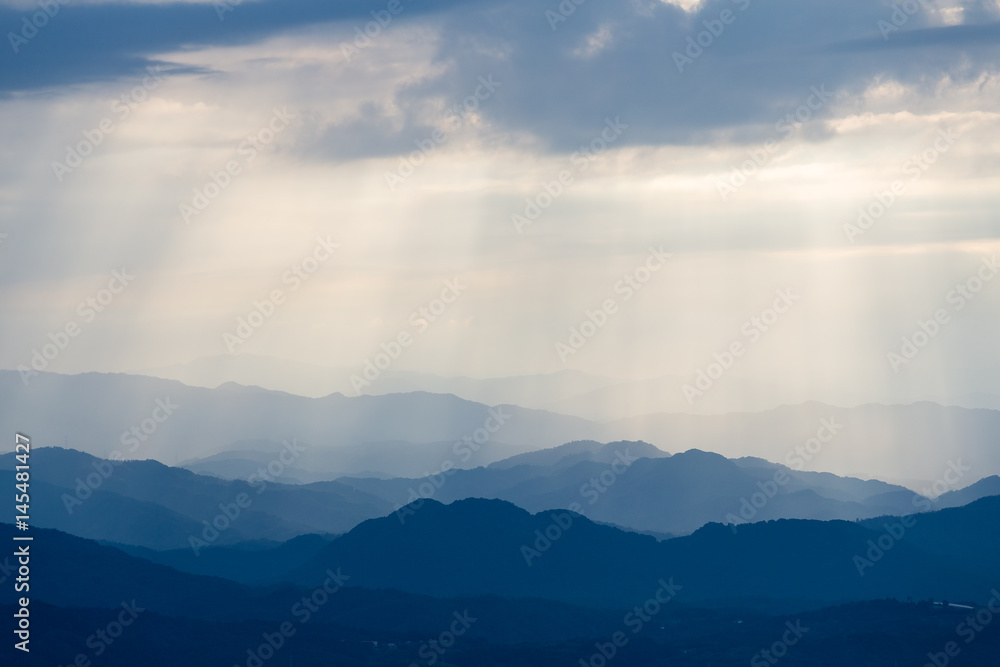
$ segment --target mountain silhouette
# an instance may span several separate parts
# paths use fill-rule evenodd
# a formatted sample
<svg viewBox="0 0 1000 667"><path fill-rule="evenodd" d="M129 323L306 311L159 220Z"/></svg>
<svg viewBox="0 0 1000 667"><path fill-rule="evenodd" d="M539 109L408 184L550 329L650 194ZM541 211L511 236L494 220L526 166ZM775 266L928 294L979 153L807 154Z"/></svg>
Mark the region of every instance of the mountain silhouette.
<svg viewBox="0 0 1000 667"><path fill-rule="evenodd" d="M37 448L32 451L32 483L46 490L34 496L33 515L34 525L59 529L84 537L157 549L191 548L190 537L202 539L205 525L223 513L239 514L211 543L223 544L255 539L286 540L306 533L341 533L370 517L386 515L392 509L388 502L334 481L312 486L289 485L271 481L229 481L163 465L155 461L106 461L81 452L59 448ZM17 463L12 453L0 456L0 480L13 486L13 469ZM240 499L245 507L233 508Z"/></svg>
<svg viewBox="0 0 1000 667"><path fill-rule="evenodd" d="M616 442L601 446L597 443L571 443L558 448L521 455L482 468L452 471L418 479L378 479L340 478L343 483L386 500L397 507L426 496L445 503L476 496L506 500L533 512L556 508L573 509L596 521L660 534L688 534L710 522L740 523L781 518L856 520L888 514L906 514L916 511L918 496L907 489L875 480L868 481L797 470L764 461L730 460L716 454L693 450L667 457L647 443ZM654 458L645 458L648 453L659 454Z"/></svg>
<svg viewBox="0 0 1000 667"><path fill-rule="evenodd" d="M888 517L871 526L842 521L777 520L733 528L711 523L689 536L661 541L593 523L585 517L561 510L533 514L500 500L466 499L446 505L430 500L408 506L403 522L396 516L370 520L331 542L308 564L292 575L301 584L311 584L333 561L354 572L355 584L370 588L389 588L442 597L493 594L514 597L533 596L573 603L602 606L624 606L656 589L656 581L672 579L684 587L676 599L691 604L737 604L765 609L805 609L854 600L894 597L982 600L994 583L996 551L980 559L968 558L961 547L942 546L932 552L910 543L904 534L868 567L860 567L855 557L866 558L872 542L877 544L887 525L892 526L902 520ZM997 534L996 522L984 525L983 518L1000 516L1000 497L991 497L966 508L951 509L961 520L932 519L934 512L914 518L932 539L948 530L956 530L968 541L986 529Z"/></svg>

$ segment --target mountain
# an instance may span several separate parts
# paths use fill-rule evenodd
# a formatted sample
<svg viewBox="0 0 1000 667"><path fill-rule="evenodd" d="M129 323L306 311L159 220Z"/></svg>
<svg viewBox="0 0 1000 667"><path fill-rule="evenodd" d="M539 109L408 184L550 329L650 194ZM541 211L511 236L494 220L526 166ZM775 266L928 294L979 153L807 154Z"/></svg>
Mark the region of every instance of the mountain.
<svg viewBox="0 0 1000 667"><path fill-rule="evenodd" d="M225 479L246 479L271 462L282 447L281 443L265 440L232 442L234 449L225 451L206 457L190 459L178 462L175 466L187 469L197 474L219 477ZM293 464L284 467L281 476L282 483L299 484L316 481L322 481L328 478L326 474L304 469Z"/></svg>
<svg viewBox="0 0 1000 667"><path fill-rule="evenodd" d="M64 445L106 458L116 450L127 458L153 458L172 465L181 461L202 458L234 449L234 442L278 456L284 443L296 443L301 450L289 464L294 469L329 473L329 477L381 470L389 474L421 475L450 458L457 465L482 465L508 456L591 436L593 426L585 420L510 406L493 408L447 395L421 393L351 397L335 394L316 399L230 384L213 389L191 387L170 380L115 374L60 375L42 372L25 387L16 371L0 371L0 427L30 435L36 446Z"/></svg>
<svg viewBox="0 0 1000 667"><path fill-rule="evenodd" d="M296 485L264 481L225 480L165 466L155 461L106 461L72 449L42 448L33 449L34 483L41 490L33 506L34 524L91 539L158 550L181 550L197 556L194 549L257 540L283 541L307 533L344 533L367 519L388 515L396 508L425 496L447 503L472 497L501 498L533 512L556 508L572 509L595 521L662 536L687 534L712 521L736 523L774 518L855 519L914 511L915 494L881 482L844 479L824 474L798 472L762 461L752 466L695 450L669 457L647 443L619 442L606 444L579 442L470 470L451 470L424 478L350 478ZM13 482L14 454L0 455L0 478ZM205 522L219 522L223 530L208 529ZM522 461L536 461L547 465L528 465Z"/></svg>
<svg viewBox="0 0 1000 667"><path fill-rule="evenodd" d="M198 520L152 502L143 501L108 491L94 491L79 506L72 487L61 487L34 479L31 484L32 492L31 515L33 525L59 530L74 535L102 541L142 545L152 549L189 548L190 536L200 536L205 526ZM234 527L220 536L219 543L223 544L248 539L255 534ZM5 470L0 473L2 482L13 484L13 475ZM278 533L283 537L290 537L292 531ZM245 529L253 528L248 522Z"/></svg>
<svg viewBox="0 0 1000 667"><path fill-rule="evenodd" d="M31 580L32 601L38 600L64 607L86 607L117 608L125 601L138 600L138 605L160 613L213 620L227 620L253 618L280 619L283 606L294 602L297 589L287 586L264 589L253 589L225 579L192 575L130 556L115 548L101 546L95 542L52 530L32 528L31 565L33 570L45 574ZM9 604L16 598L12 587L5 587L0 590L0 602ZM16 531L11 524L0 524L0 537L9 542Z"/></svg>
<svg viewBox="0 0 1000 667"><path fill-rule="evenodd" d="M306 563L331 541L332 536L309 534L297 536L285 542L251 541L225 546L209 546L196 553L189 548L160 551L128 544L101 542L106 546L114 547L130 555L192 574L224 578L244 584L255 585L269 584L282 581L285 573Z"/></svg>
<svg viewBox="0 0 1000 667"><path fill-rule="evenodd" d="M213 545L259 539L282 540L308 533L341 533L369 518L388 514L392 508L386 501L333 481L312 488L266 481L223 480L164 465L155 461L106 461L81 452L59 448L35 448L31 455L33 488L43 490L33 494L32 524L98 540L142 546L153 549L190 549L192 536ZM14 454L0 455L0 482L13 486ZM223 526L214 539L205 540L206 521Z"/></svg>
<svg viewBox="0 0 1000 667"><path fill-rule="evenodd" d="M434 374L386 369L377 380L363 392L369 395L421 392L454 395L467 400L488 405L519 405L548 411L562 401L570 400L581 393L619 384L616 380L572 370L559 371L555 373L493 378L446 377ZM214 388L232 382L310 397L319 398L335 393L350 395L356 394L350 380L350 375L359 373L360 368L334 367L296 362L252 354L206 356L185 364L137 371L137 375L177 380L191 386Z"/></svg>
<svg viewBox="0 0 1000 667"><path fill-rule="evenodd" d="M768 411L783 405L802 403L802 390L792 387L782 388L733 373L695 404L688 403L680 388L695 381L695 377L671 375L629 381L565 369L554 373L488 378L446 377L430 373L388 370L383 371L377 382L365 388L364 394L377 395L423 391L454 395L467 400L490 405L508 404L580 417L600 423L658 413L713 414ZM334 393L355 394L349 379L360 368L315 365L250 354L208 356L168 367L138 370L135 374L177 380L189 385L212 388L231 382L316 398ZM856 368L849 385L812 387L812 399L835 405L857 405L877 400L898 405L926 401L969 408L1000 409L1000 396L987 381L991 370L978 367L965 373L965 377L981 377L984 381L977 388L962 386L916 387L901 377L887 378L870 376L870 368ZM856 378L871 377L873 390Z"/></svg>
<svg viewBox="0 0 1000 667"><path fill-rule="evenodd" d="M614 632L621 615L538 599L521 601L486 596L445 600L393 591L373 591L355 586L350 572L332 563L326 565L320 581L330 592L305 615L302 601L315 594L315 587L301 588L285 584L265 587L250 587L222 578L190 574L126 554L118 549L52 530L32 529L31 563L34 570L45 575L31 581L32 605L41 602L60 607L115 609L133 602L148 613L213 622L267 620L269 632L283 621L329 623L371 632L409 633L426 639L448 628L456 611L469 610L477 620L469 635L499 641L555 641ZM16 597L12 585L0 587L0 604L13 604ZM0 523L0 538L9 543L15 532L13 525ZM245 646L229 658L235 660L245 653ZM91 620L84 625L90 634L95 625Z"/></svg>
<svg viewBox="0 0 1000 667"><path fill-rule="evenodd" d="M906 543L927 553L933 554L949 560L948 567L953 570L969 569L988 573L1000 563L1000 530L996 527L997 509L1000 505L1000 495L981 498L965 506L945 509L920 514L913 517L913 525L907 528L905 535ZM860 522L863 526L876 530L882 529L887 520L882 517Z"/></svg>
<svg viewBox="0 0 1000 667"><path fill-rule="evenodd" d="M365 522L327 545L315 559L292 574L303 585L316 584L329 563L337 563L352 573L354 584L369 588L393 588L417 594L446 597L495 594L513 597L530 596L576 604L618 607L649 597L663 581L681 586L676 599L682 603L704 605L736 605L789 612L854 600L904 597L984 601L997 580L1000 498L987 498L969 510L958 508L949 523L967 542L988 531L981 558L971 559L961 546L952 547L942 540L934 552L922 550L905 539L893 540L885 554L869 553L888 528L903 520L887 519L872 527L844 521L779 520L742 526L738 530L712 523L689 536L662 541L596 524L580 515L564 511L550 511L533 514L499 500L468 499L445 505L432 500L408 506L405 520L392 516ZM931 514L913 518L931 535L944 536Z"/></svg>
<svg viewBox="0 0 1000 667"><path fill-rule="evenodd" d="M396 507L427 497L446 503L472 497L503 499L532 512L558 508L572 509L596 521L648 532L677 535L690 533L710 522L740 523L781 518L854 520L888 514L909 514L917 509L918 496L906 489L881 482L844 478L828 474L797 471L765 461L732 461L716 454L693 450L670 456L646 443L622 442L610 443L578 442L551 449L520 455L479 469L451 471L418 479L389 479L339 478L340 482L379 497Z"/></svg>
<svg viewBox="0 0 1000 667"><path fill-rule="evenodd" d="M762 412L719 415L656 414L605 423L506 405L493 408L449 395L415 393L352 397L335 394L316 399L230 384L211 389L185 386L175 381L125 375L91 373L69 376L42 372L26 387L16 372L0 371L0 427L32 435L36 446L65 445L105 458L116 450L131 458L153 458L168 464L198 465L198 460L224 452L236 452L231 470L219 459L211 471L226 478L239 476L254 458L239 451L279 455L284 443L296 443L303 451L286 464L293 479L304 470L332 479L344 475L423 477L447 464L461 469L482 466L519 454L579 441L644 441L666 451L704 450L734 458L754 456L804 469L825 470L841 475L915 480L914 490L926 496L953 466L965 466L969 471L950 488L964 487L985 476L1000 473L1000 412L949 407L926 403L899 406L867 405L846 409L811 402Z"/></svg>
<svg viewBox="0 0 1000 667"><path fill-rule="evenodd" d="M275 648L275 662L317 667L326 664L404 666L431 659L442 664L568 666L609 651L613 635L627 639L614 652L622 665L732 666L749 664L791 631L796 633L787 664L881 667L894 661L914 665L945 648L972 613L971 608L951 608L926 601L927 597L974 605L995 599L1000 547L1000 498L990 496L967 507L861 524L844 522L774 521L730 529L714 523L688 537L662 541L602 526L564 512L530 514L500 501L468 500L446 506L429 500L402 523L392 517L372 520L329 542L310 536L284 544L212 548L218 559L212 566L236 575L241 567L269 568L278 553L299 558L315 553L295 574L298 585L249 586L217 577L191 574L57 531L32 528L32 652L29 664L65 664L78 654L89 654L107 667L257 663L247 658L286 622L294 632ZM964 663L988 665L1000 649L1000 636L990 628L960 648ZM902 535L859 576L856 559L898 524L908 524ZM0 586L0 614L14 614L14 590ZM117 634L109 627L123 612L139 619ZM0 524L0 540L10 540L16 532L10 524ZM253 563L247 552L271 553ZM115 641L96 642L98 629ZM446 597L446 592L494 591ZM923 601L909 604L890 599L910 597ZM542 543L535 529L549 534L549 544ZM524 590L538 591L529 598L513 597ZM444 662L434 644L448 648ZM324 581L333 592L319 597Z"/></svg>
<svg viewBox="0 0 1000 667"><path fill-rule="evenodd" d="M608 439L644 440L670 451L682 451L693 448L715 452L731 458L753 456L809 470L823 470L846 476L917 481L907 486L924 495L935 495L931 487L959 463L969 469L951 488L966 486L985 476L1000 473L1000 449L995 444L1000 436L1000 411L949 407L926 402L903 405L866 404L853 408L842 408L812 402L759 412L716 415L652 414L608 423L605 428L614 435Z"/></svg>
<svg viewBox="0 0 1000 667"><path fill-rule="evenodd" d="M487 464L498 458L503 459L513 453L521 452L525 448L494 441L476 450L458 441L420 443L393 441L338 446L322 449L308 448L301 456L304 465L309 465L308 469L296 465L283 468L282 480L289 483L305 483L333 480L347 472L354 475L366 475L384 478L403 477L441 467L446 460L458 467L470 467ZM223 451L208 457L181 461L176 465L198 473L229 479L245 478L273 459L283 445L272 441L256 441L251 443L237 442L232 445L245 448Z"/></svg>
<svg viewBox="0 0 1000 667"><path fill-rule="evenodd" d="M934 499L937 507L943 508L964 506L981 498L1000 495L1000 476L994 475L978 481L964 488L947 492Z"/></svg>
<svg viewBox="0 0 1000 667"><path fill-rule="evenodd" d="M639 441L635 442L612 442L606 444L594 441L577 441L564 444L560 446L512 456L493 463L486 467L493 469L509 469L519 465L540 466L548 466L556 468L564 468L576 463L586 461L609 464L614 461L617 453L620 449L627 448L632 456L650 458L669 457L668 453L663 451L651 444Z"/></svg>
<svg viewBox="0 0 1000 667"><path fill-rule="evenodd" d="M284 540L310 533L344 533L367 519L389 515L394 509L425 497L447 503L474 497L503 499L531 512L560 508L575 511L595 521L660 536L687 535L710 522L739 523L783 518L852 520L911 513L926 506L947 507L890 484L795 470L759 459L728 460L721 456L696 450L669 456L644 442L575 442L470 470L451 470L422 478L350 478L301 484L219 479L149 461L106 461L74 450L39 448L34 450L36 498L33 508L35 524L91 539L158 550L191 550L192 537L199 546L228 545L251 540ZM12 453L0 456L0 479L10 479L16 462ZM246 499L236 521L218 517L242 495ZM991 489L991 480L963 489L964 497L977 498ZM206 522L216 519L226 525L214 540L205 540Z"/></svg>

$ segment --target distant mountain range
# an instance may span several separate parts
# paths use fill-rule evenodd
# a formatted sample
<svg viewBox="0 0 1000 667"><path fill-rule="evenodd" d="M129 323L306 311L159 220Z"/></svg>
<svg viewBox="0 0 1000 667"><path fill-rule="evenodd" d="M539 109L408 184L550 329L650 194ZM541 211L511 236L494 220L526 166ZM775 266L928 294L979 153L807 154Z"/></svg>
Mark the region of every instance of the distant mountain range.
<svg viewBox="0 0 1000 667"><path fill-rule="evenodd" d="M787 467L758 460L733 461L716 454L694 450L670 456L643 442L592 443L578 442L551 449L520 455L475 470L457 470L420 479L382 479L342 478L338 481L399 507L424 497L447 503L471 497L498 498L534 512L557 508L573 509L593 520L661 535L687 535L709 522L743 523L781 518L852 520L890 514L910 514L933 503L907 489L877 481L867 481L819 473L795 471ZM971 501L990 493L985 485L978 496L973 489L967 494Z"/></svg>
<svg viewBox="0 0 1000 667"><path fill-rule="evenodd" d="M666 376L626 381L567 369L551 373L492 378L447 377L434 374L389 369L381 374L377 383L365 388L365 393L375 395L424 391L452 395L487 405L510 404L602 421L610 421L654 413L693 413L716 414L770 410L781 405L801 403L805 398L792 388L781 389L732 374L695 406L688 403L680 389L684 384L693 382L693 377ZM231 382L262 387L310 397L322 397L334 393L355 394L349 379L359 368L321 366L250 354L203 357L184 364L137 370L136 374L177 380L193 386L215 387ZM886 379L878 373L877 393L866 393L866 385L862 379L870 369L858 369L851 387L815 387L809 398L839 405L855 405L878 400L893 403L931 401L970 408L1000 409L1000 394L988 383L976 388L939 388L937 394L928 394L926 388L917 389L903 377ZM988 372L966 373L965 377L992 377Z"/></svg>
<svg viewBox="0 0 1000 667"><path fill-rule="evenodd" d="M32 453L32 524L97 540L141 546L153 549L192 549L191 537L213 544L229 544L251 540L284 540L307 533L342 533L364 520L391 512L390 503L337 482L303 486L266 482L230 481L165 466L155 461L108 462L81 452L59 448L36 448ZM0 479L13 486L14 454L0 455ZM210 542L203 537L207 526L227 512L238 517L229 521L225 516L217 521L225 526Z"/></svg>
<svg viewBox="0 0 1000 667"><path fill-rule="evenodd" d="M738 525L779 518L854 520L947 507L995 494L1000 478L988 478L968 488L931 500L896 485L801 471L755 459L732 460L696 449L671 456L646 443L577 441L471 470L451 470L423 478L349 478L304 484L221 479L150 461L106 461L81 452L59 448L38 448L33 451L33 524L108 543L162 551L177 550L196 555L202 548L256 541L281 542L300 535L345 533L366 520L390 515L406 522L402 507L425 498L447 503L473 498L503 499L531 512L570 508L594 521L660 537L690 534L711 521ZM14 454L0 455L0 480L13 484ZM225 527L214 536L206 526L216 521Z"/></svg>
<svg viewBox="0 0 1000 667"><path fill-rule="evenodd" d="M595 425L582 419L508 406L498 409L449 396L423 393L348 398L338 394L316 399L230 384L214 389L190 387L178 382L145 377L94 373L70 376L42 373L25 388L17 373L0 370L0 426L31 435L37 445L66 445L103 457L116 450L131 458L154 458L168 464L215 455L238 446L277 455L284 442L297 441L302 449L291 465L293 469L339 474L376 471L391 474L422 474L448 457L467 466L480 465L521 453L587 437ZM156 402L170 401L170 414ZM456 453L456 444L472 440Z"/></svg>
<svg viewBox="0 0 1000 667"><path fill-rule="evenodd" d="M0 371L0 428L28 433L38 445L65 445L103 457L117 450L129 458L153 458L174 466L182 461L193 469L225 477L240 477L278 455L285 442L297 442L303 450L283 468L290 481L303 482L342 476L419 477L439 470L445 464L464 469L487 465L520 454L582 440L598 441L643 440L667 451L704 450L735 458L752 456L792 466L903 483L926 495L958 463L968 469L959 481L940 490L947 492L1000 472L1000 412L949 407L926 403L898 406L868 405L847 409L812 403L778 408L764 412L715 415L656 414L604 423L506 404L496 408L447 395L420 393L351 397L335 394L318 399L230 384L213 389L186 386L175 381L127 375L87 374L72 376L42 373L25 388L16 372ZM169 400L175 406L167 416L157 402Z"/></svg>
<svg viewBox="0 0 1000 667"><path fill-rule="evenodd" d="M982 497L1000 495L1000 476L994 475L978 481L966 487L947 492L935 498L935 505L941 508L960 507L968 504Z"/></svg>

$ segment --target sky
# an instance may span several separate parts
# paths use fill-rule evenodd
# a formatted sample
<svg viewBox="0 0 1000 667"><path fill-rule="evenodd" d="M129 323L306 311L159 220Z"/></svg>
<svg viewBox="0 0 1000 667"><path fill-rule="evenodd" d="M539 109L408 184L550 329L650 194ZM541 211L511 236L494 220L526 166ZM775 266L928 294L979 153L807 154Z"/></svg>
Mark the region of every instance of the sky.
<svg viewBox="0 0 1000 667"><path fill-rule="evenodd" d="M0 0L0 277L0 367L68 372L145 370L217 355L253 354L310 364L360 369L383 353L393 369L485 378L573 370L617 379L676 378L678 396L723 381L775 388L788 400L877 400L902 384L929 398L996 392L1000 233L1000 1L745 0L377 1L247 0L240 2L37 2Z"/></svg>

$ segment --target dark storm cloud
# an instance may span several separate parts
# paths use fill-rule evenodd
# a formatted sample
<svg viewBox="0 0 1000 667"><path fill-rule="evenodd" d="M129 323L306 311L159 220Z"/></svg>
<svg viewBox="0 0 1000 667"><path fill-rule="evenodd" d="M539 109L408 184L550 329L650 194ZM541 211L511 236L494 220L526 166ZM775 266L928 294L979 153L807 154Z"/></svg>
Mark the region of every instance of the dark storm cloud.
<svg viewBox="0 0 1000 667"><path fill-rule="evenodd" d="M981 24L931 28L932 11L922 6L885 38L878 22L892 22L893 6L864 0L809 2L786 0L710 0L695 15L659 2L605 2L589 0L558 21L545 11L558 12L559 2L511 3L446 12L436 18L441 36L437 60L451 65L447 75L399 92L399 108L417 108L421 94L459 100L480 76L490 73L505 83L502 91L484 107L484 114L498 131L527 132L539 138L549 151L571 151L597 136L608 116L631 125L621 144L710 144L722 130L738 141L754 142L773 135L775 121L805 102L814 87L857 96L877 77L892 78L917 89L932 90L946 74L955 82L975 80L984 71L996 71L1000 28L995 15L978 3L966 10L965 21L978 20ZM331 128L326 143L335 146L340 128ZM821 118L828 110L828 103L814 115ZM700 37L705 47L690 47ZM400 134L399 146L410 145Z"/></svg>
<svg viewBox="0 0 1000 667"><path fill-rule="evenodd" d="M638 143L688 143L704 141L706 131L760 122L768 132L775 119L804 102L812 86L824 85L832 91L861 92L875 76L889 76L910 84L935 81L947 73L957 80L977 77L983 69L996 70L997 25L918 29L930 17L920 12L910 18L903 30L884 41L876 25L890 16L892 8L865 0L751 2L744 11L728 0L714 0L690 17L669 6L656 7L648 16L638 13L633 3L586 3L553 31L538 13L513 5L506 21L495 21L488 11L471 18L447 14L448 27L441 53L453 56L462 82L490 69L508 83L487 112L505 127L527 129L551 142L552 147L565 151L595 135L607 115L619 115L632 126L624 141ZM732 22L679 72L673 55L676 51L687 57L688 37L696 38L727 9ZM588 59L573 54L588 36L604 26L612 33L609 46ZM476 49L477 43L505 43L510 58L498 61Z"/></svg>
<svg viewBox="0 0 1000 667"><path fill-rule="evenodd" d="M118 78L140 72L148 65L151 54L190 48L251 43L275 33L325 22L371 20L370 11L385 10L387 1L339 0L266 0L236 4L229 0L232 11L219 12L213 3L139 4L103 4L75 5L69 0L58 8L42 27L23 44L16 37L12 45L10 33L22 38L23 21L38 11L6 7L0 8L0 29L4 38L0 50L0 93ZM404 16L415 18L460 5L477 5L479 0L400 0Z"/></svg>
<svg viewBox="0 0 1000 667"><path fill-rule="evenodd" d="M588 0L577 6L572 0L486 3L473 0L406 0L401 13L378 37L390 44L393 30L408 22L421 21L435 28L439 36L435 61L447 65L447 74L399 90L392 123L372 104L360 120L313 128L306 152L339 159L408 150L428 121L417 116L426 97L460 100L476 86L477 77L493 74L504 86L482 111L497 132L525 132L539 138L546 150L569 151L597 136L607 118L619 117L631 127L619 144L707 144L722 130L737 140L754 141L773 134L774 121L805 102L814 86L838 93L859 94L876 77L890 77L912 86L930 88L946 74L956 81L975 80L983 70L996 71L999 32L996 7L982 2L967 3L964 26L932 27L933 10L912 0L916 9L886 40L878 21L891 21L892 5L868 0L709 0L694 14L655 0ZM319 2L312 0L271 0L237 5L221 22L211 4L67 6L15 57L9 49L3 57L2 89L7 91L116 77L144 68L153 54L212 45L249 43L279 32L330 21L365 22L387 2ZM0 10L0 26L15 26L24 12ZM331 43L338 44L351 32L341 25ZM363 50L351 59L355 64L370 54Z"/></svg>

